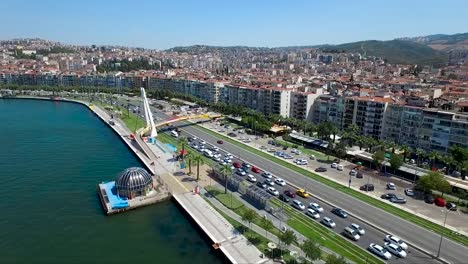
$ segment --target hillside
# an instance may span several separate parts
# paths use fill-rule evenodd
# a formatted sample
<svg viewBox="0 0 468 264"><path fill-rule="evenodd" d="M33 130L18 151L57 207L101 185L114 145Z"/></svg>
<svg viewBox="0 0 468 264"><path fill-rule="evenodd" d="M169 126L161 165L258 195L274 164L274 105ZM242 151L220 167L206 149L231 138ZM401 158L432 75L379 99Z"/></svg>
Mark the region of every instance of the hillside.
<svg viewBox="0 0 468 264"><path fill-rule="evenodd" d="M427 45L434 49L439 50L445 51L458 50L468 50L468 33L461 33L459 34L450 35L440 34L433 35L414 37L406 38L402 38L399 40L406 40L422 44Z"/></svg>
<svg viewBox="0 0 468 264"><path fill-rule="evenodd" d="M379 41L373 40L363 41L343 44L332 46L328 46L327 48L359 53L366 56L372 56L381 57L387 59L389 63L398 64L412 64L433 65L437 65L447 63L448 59L448 55L444 52L435 50L425 45L410 41L402 40Z"/></svg>

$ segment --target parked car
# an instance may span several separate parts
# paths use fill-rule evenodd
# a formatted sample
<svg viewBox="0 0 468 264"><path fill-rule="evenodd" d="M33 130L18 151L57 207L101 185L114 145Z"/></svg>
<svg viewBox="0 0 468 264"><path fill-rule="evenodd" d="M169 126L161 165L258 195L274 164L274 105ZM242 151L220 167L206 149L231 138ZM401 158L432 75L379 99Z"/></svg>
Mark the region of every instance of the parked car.
<svg viewBox="0 0 468 264"><path fill-rule="evenodd" d="M272 178L272 174L268 172L266 172L266 171L261 174L261 175L266 178L271 179Z"/></svg>
<svg viewBox="0 0 468 264"><path fill-rule="evenodd" d="M405 198L396 196L392 198L389 200L393 203L402 204L406 204L406 202L407 202Z"/></svg>
<svg viewBox="0 0 468 264"><path fill-rule="evenodd" d="M240 168L241 167L240 163L236 162L235 161L232 165L236 168Z"/></svg>
<svg viewBox="0 0 468 264"><path fill-rule="evenodd" d="M365 230L357 224L353 223L348 227L350 227L356 230L361 236L365 234Z"/></svg>
<svg viewBox="0 0 468 264"><path fill-rule="evenodd" d="M257 186L259 187L264 189L268 186L266 184L258 181L256 184L256 186Z"/></svg>
<svg viewBox="0 0 468 264"><path fill-rule="evenodd" d="M360 171L358 171L356 177L357 178L363 178L364 176L362 172Z"/></svg>
<svg viewBox="0 0 468 264"><path fill-rule="evenodd" d="M308 161L307 160L298 158L299 159L296 159L295 163L298 165L308 165Z"/></svg>
<svg viewBox="0 0 468 264"><path fill-rule="evenodd" d="M253 183L257 181L257 179L251 174L250 173L247 177L247 180Z"/></svg>
<svg viewBox="0 0 468 264"><path fill-rule="evenodd" d="M243 162L242 165L242 167L249 168L251 167L251 165L247 163Z"/></svg>
<svg viewBox="0 0 468 264"><path fill-rule="evenodd" d="M267 179L263 182L266 184L270 186L274 186L274 181L271 179Z"/></svg>
<svg viewBox="0 0 468 264"><path fill-rule="evenodd" d="M236 137L237 135L234 133L230 132L229 134L228 132L228 136L232 137Z"/></svg>
<svg viewBox="0 0 468 264"><path fill-rule="evenodd" d="M278 196L279 194L279 192L273 187L268 187L267 190L269 193L275 196Z"/></svg>
<svg viewBox="0 0 468 264"><path fill-rule="evenodd" d="M389 242L400 246L405 250L409 249L408 248L407 244L402 240L400 238L393 235L385 235L387 236L383 239L387 242Z"/></svg>
<svg viewBox="0 0 468 264"><path fill-rule="evenodd" d="M321 213L325 210L318 204L316 203L310 203L309 206L309 208L313 209L313 210L318 212Z"/></svg>
<svg viewBox="0 0 468 264"><path fill-rule="evenodd" d="M296 194L291 190L285 190L284 193L286 195L289 197L294 198L296 197Z"/></svg>
<svg viewBox="0 0 468 264"><path fill-rule="evenodd" d="M435 199L434 202L435 205L440 207L444 207L446 206L446 202L443 198L439 197Z"/></svg>
<svg viewBox="0 0 468 264"><path fill-rule="evenodd" d="M397 197L396 194L392 193L388 193L386 194L382 194L381 197L383 199L389 200L395 197Z"/></svg>
<svg viewBox="0 0 468 264"><path fill-rule="evenodd" d="M394 255L400 258L406 258L407 254L405 250L400 246L389 242L387 242L384 244L384 248Z"/></svg>
<svg viewBox="0 0 468 264"><path fill-rule="evenodd" d="M343 171L344 168L343 165L339 165L341 164L337 165L336 169L339 171Z"/></svg>
<svg viewBox="0 0 468 264"><path fill-rule="evenodd" d="M262 172L258 167L254 166L251 168L251 170L252 172L257 173L261 173Z"/></svg>
<svg viewBox="0 0 468 264"><path fill-rule="evenodd" d="M451 211L457 211L457 205L455 203L451 202L447 203L446 204L446 208Z"/></svg>
<svg viewBox="0 0 468 264"><path fill-rule="evenodd" d="M373 184L365 184L361 186L360 189L360 190L367 191L374 191L375 188Z"/></svg>
<svg viewBox="0 0 468 264"><path fill-rule="evenodd" d="M384 259L389 260L391 257L391 255L386 249L381 246L374 243L371 243L369 246L369 251L370 251L376 255Z"/></svg>
<svg viewBox="0 0 468 264"><path fill-rule="evenodd" d="M286 183L283 179L279 178L278 178L276 180L275 178L275 183L281 186L285 186L286 184Z"/></svg>
<svg viewBox="0 0 468 264"><path fill-rule="evenodd" d="M344 231L343 232L345 236L355 241L359 240L360 238L360 236L356 230L350 227L345 227Z"/></svg>
<svg viewBox="0 0 468 264"><path fill-rule="evenodd" d="M331 164L331 168L337 168L338 164L334 162L334 163Z"/></svg>
<svg viewBox="0 0 468 264"><path fill-rule="evenodd" d="M307 209L306 215L307 215L315 219L321 218L320 217L319 213L312 209Z"/></svg>
<svg viewBox="0 0 468 264"><path fill-rule="evenodd" d="M336 224L332 219L328 217L324 217L321 222L323 224L328 227L333 228L337 225Z"/></svg>
<svg viewBox="0 0 468 264"><path fill-rule="evenodd" d="M327 168L323 167L319 167L315 169L315 172L326 172L327 170Z"/></svg>
<svg viewBox="0 0 468 264"><path fill-rule="evenodd" d="M354 169L350 171L349 174L351 176L356 176L357 174L356 169L355 171Z"/></svg>
<svg viewBox="0 0 468 264"><path fill-rule="evenodd" d="M280 194L279 197L280 200L287 203L290 201L290 197L289 199L286 195L283 194Z"/></svg>
<svg viewBox="0 0 468 264"><path fill-rule="evenodd" d="M293 206L294 207L300 210L304 210L306 208L304 204L301 201L297 200L293 200L292 204Z"/></svg>
<svg viewBox="0 0 468 264"><path fill-rule="evenodd" d="M414 191L411 189L407 188L406 187L405 192L406 195L411 197L414 196Z"/></svg>
<svg viewBox="0 0 468 264"><path fill-rule="evenodd" d="M431 204L434 203L435 200L432 194L426 194L424 197L424 201L427 203Z"/></svg>
<svg viewBox="0 0 468 264"><path fill-rule="evenodd" d="M396 190L396 187L394 183L387 183L386 186L388 190Z"/></svg>
<svg viewBox="0 0 468 264"><path fill-rule="evenodd" d="M222 144L225 143L221 140L218 140L217 142L218 144Z"/></svg>
<svg viewBox="0 0 468 264"><path fill-rule="evenodd" d="M246 174L246 172L244 170L240 169L238 169L236 173L240 176L245 176Z"/></svg>
<svg viewBox="0 0 468 264"><path fill-rule="evenodd" d="M316 159L315 155L310 155L309 158L311 160L315 160Z"/></svg>
<svg viewBox="0 0 468 264"><path fill-rule="evenodd" d="M306 191L302 189L298 189L296 192L296 194L304 198L308 198L309 196L309 195Z"/></svg>
<svg viewBox="0 0 468 264"><path fill-rule="evenodd" d="M348 217L348 213L342 209L340 208L333 208L331 212L336 215L343 218L347 218Z"/></svg>

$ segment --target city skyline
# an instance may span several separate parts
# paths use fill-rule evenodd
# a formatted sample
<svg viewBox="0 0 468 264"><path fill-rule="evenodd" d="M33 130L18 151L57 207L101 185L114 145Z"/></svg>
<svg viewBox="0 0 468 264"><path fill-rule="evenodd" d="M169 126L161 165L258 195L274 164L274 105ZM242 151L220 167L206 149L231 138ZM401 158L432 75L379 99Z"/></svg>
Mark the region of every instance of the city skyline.
<svg viewBox="0 0 468 264"><path fill-rule="evenodd" d="M379 40L388 40L401 37L412 37L435 34L453 34L465 32L462 11L468 9L468 3L462 1L454 0L449 4L432 1L393 2L349 3L342 1L333 1L310 3L300 1L293 3L274 3L237 1L236 3L225 3L221 6L212 0L197 4L178 1L153 3L149 1L140 1L138 5L126 1L94 3L90 1L67 3L48 1L37 3L26 0L10 3L9 12L0 16L0 23L10 25L0 29L0 39L27 38L41 38L73 45L113 45L163 49L179 46L201 45L273 47L330 44L336 44L374 39ZM15 20L22 23L10 23ZM75 14L70 16L70 9Z"/></svg>

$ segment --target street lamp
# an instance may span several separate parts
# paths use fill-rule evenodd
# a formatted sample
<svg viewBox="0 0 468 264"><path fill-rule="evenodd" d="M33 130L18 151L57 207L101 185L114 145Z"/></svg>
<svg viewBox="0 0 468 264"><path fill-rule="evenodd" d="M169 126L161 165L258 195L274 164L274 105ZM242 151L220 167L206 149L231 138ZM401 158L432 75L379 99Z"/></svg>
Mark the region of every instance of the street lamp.
<svg viewBox="0 0 468 264"><path fill-rule="evenodd" d="M438 250L436 258L439 258L441 250L442 243L443 239L443 232L441 232L440 240L438 248ZM448 206L450 207L447 207L445 214L444 222L443 227L445 228L447 218L448 214L448 213L452 208L452 206Z"/></svg>

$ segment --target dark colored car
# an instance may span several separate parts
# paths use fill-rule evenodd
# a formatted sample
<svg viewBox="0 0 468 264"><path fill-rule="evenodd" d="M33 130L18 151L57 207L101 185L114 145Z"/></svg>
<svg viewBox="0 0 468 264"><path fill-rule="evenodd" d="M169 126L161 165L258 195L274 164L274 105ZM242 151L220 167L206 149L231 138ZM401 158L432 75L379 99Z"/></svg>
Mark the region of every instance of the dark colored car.
<svg viewBox="0 0 468 264"><path fill-rule="evenodd" d="M443 198L439 197L435 199L434 202L435 205L440 207L444 207L446 206L446 202Z"/></svg>
<svg viewBox="0 0 468 264"><path fill-rule="evenodd" d="M374 191L375 188L373 184L365 184L361 186L360 189L360 190L367 191Z"/></svg>
<svg viewBox="0 0 468 264"><path fill-rule="evenodd" d="M331 212L336 215L343 218L347 218L348 214L347 212L340 208L333 208Z"/></svg>
<svg viewBox="0 0 468 264"><path fill-rule="evenodd" d="M191 136L187 137L188 142L192 142L194 140L193 137L189 137Z"/></svg>
<svg viewBox="0 0 468 264"><path fill-rule="evenodd" d="M232 137L236 137L237 135L236 134L231 132L232 133L228 133L228 136Z"/></svg>
<svg viewBox="0 0 468 264"><path fill-rule="evenodd" d="M389 193L381 195L381 198L384 199L389 200L393 198L397 197L396 194L392 193Z"/></svg>
<svg viewBox="0 0 468 264"><path fill-rule="evenodd" d="M267 186L266 184L261 182L257 182L256 185L261 188L265 189Z"/></svg>
<svg viewBox="0 0 468 264"><path fill-rule="evenodd" d="M406 199L401 197L396 196L392 198L389 200L393 203L402 204L406 204L407 200L406 202Z"/></svg>
<svg viewBox="0 0 468 264"><path fill-rule="evenodd" d="M327 170L327 168L323 167L318 167L320 168L316 168L315 171L316 172L326 172Z"/></svg>
<svg viewBox="0 0 468 264"><path fill-rule="evenodd" d="M336 158L332 161L335 163L339 164L340 163L340 159Z"/></svg>
<svg viewBox="0 0 468 264"><path fill-rule="evenodd" d="M446 203L446 208L452 211L457 211L457 205L455 203L449 202L450 203Z"/></svg>
<svg viewBox="0 0 468 264"><path fill-rule="evenodd" d="M286 195L280 194L279 197L280 200L284 202L289 202L290 200Z"/></svg>
<svg viewBox="0 0 468 264"><path fill-rule="evenodd" d="M221 140L218 140L217 142L218 144L222 144L225 143Z"/></svg>
<svg viewBox="0 0 468 264"><path fill-rule="evenodd" d="M296 197L296 195L293 191L289 190L285 190L287 191L283 191L285 192L283 193L289 197L294 198Z"/></svg>
<svg viewBox="0 0 468 264"><path fill-rule="evenodd" d="M430 194L428 194L424 196L424 200L425 202L430 204L434 203L434 199L435 200L433 196Z"/></svg>
<svg viewBox="0 0 468 264"><path fill-rule="evenodd" d="M363 178L364 175L363 174L361 171L358 171L356 177L357 178Z"/></svg>

